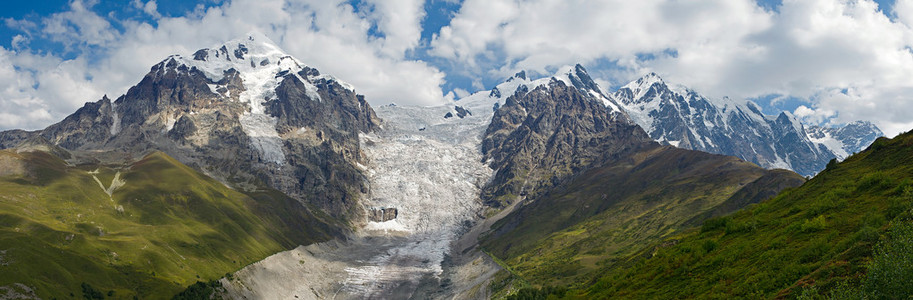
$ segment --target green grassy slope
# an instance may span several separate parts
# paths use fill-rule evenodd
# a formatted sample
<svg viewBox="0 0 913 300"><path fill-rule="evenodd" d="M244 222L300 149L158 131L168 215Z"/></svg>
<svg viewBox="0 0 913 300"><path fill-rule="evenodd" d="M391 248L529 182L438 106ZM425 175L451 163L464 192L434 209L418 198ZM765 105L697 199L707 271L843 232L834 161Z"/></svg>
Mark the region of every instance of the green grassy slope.
<svg viewBox="0 0 913 300"><path fill-rule="evenodd" d="M551 191L545 197L537 199L496 223L491 233L483 238L481 244L484 249L497 258L522 282L535 286L583 286L600 276L603 270L632 255L644 247L689 227L688 222L727 203L747 202L730 198L774 194L783 188L801 185L805 180L798 175L787 171L767 171L737 158L667 147L653 147L622 160L585 172L560 189ZM754 181L764 181L771 184L759 187Z"/></svg>
<svg viewBox="0 0 913 300"><path fill-rule="evenodd" d="M701 227L667 240L655 251L644 251L641 256L630 261L628 267L609 270L596 284L575 295L585 298L633 298L652 299L675 298L812 298L833 293L842 293L865 282L884 280L884 276L867 279L865 274L873 253L873 247L892 227L909 228L913 203L913 134L907 133L892 139L880 138L868 149L838 164L832 162L828 168L799 188L782 193L775 198L728 216L705 221ZM880 275L877 262L887 259L893 262L879 265L906 268L891 274L913 280L913 268L909 254L904 255L906 261L883 253L868 270ZM889 238L884 247L900 247ZM913 234L897 238L908 243ZM896 288L888 288L881 292L896 291Z"/></svg>
<svg viewBox="0 0 913 300"><path fill-rule="evenodd" d="M334 228L293 200L277 192L267 190L250 196L237 192L158 151L129 166L69 166L63 161L44 152L15 153L4 149L0 153L1 163L25 165L19 172L9 172L0 178L0 288L20 283L32 288L42 298L71 298L71 294L81 297L87 286L115 298L168 298L195 282L215 279L274 253L302 244L328 239ZM109 196L102 187L108 188L116 177L126 182Z"/></svg>

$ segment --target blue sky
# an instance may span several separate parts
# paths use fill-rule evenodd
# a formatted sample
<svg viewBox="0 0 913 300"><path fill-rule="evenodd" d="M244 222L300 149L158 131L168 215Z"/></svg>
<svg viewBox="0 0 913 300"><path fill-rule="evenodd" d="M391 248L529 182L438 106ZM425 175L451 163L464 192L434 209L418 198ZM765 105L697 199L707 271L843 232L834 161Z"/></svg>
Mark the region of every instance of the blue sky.
<svg viewBox="0 0 913 300"><path fill-rule="evenodd" d="M42 20L53 14L69 10L71 0L43 0L39 2L29 1L4 1L0 18L29 21L40 25ZM120 22L129 20L156 24L156 19L144 12L131 1L109 1L99 1L89 9L93 12L108 19L114 28L120 30L124 29ZM197 9L204 9L219 4L222 0L196 1L166 0L156 0L156 11L163 16L170 17L190 15ZM34 36L31 40L31 48L41 51L56 53L66 58L71 58L79 54L72 51L67 51L63 44L46 39L43 39L39 36ZM15 27L7 25L0 27L0 39L3 47L11 48L13 36L29 33Z"/></svg>
<svg viewBox="0 0 913 300"><path fill-rule="evenodd" d="M107 94L115 98L140 79L151 65L172 53L186 53L255 31L264 33L301 61L354 84L373 104L390 103L432 105L454 100L472 92L488 89L521 69L543 77L563 66L581 62L605 89L612 90L648 72L656 72L669 82L687 85L709 96L753 100L771 114L789 110L811 123L834 124L860 119L874 121L891 134L913 127L913 106L908 97L913 93L913 30L913 0L700 0L696 1L472 0L332 0L212 0L202 1L152 0L110 1L86 0L51 0L39 2L7 1L1 5L0 43L0 128L41 128L65 116L83 103Z"/></svg>

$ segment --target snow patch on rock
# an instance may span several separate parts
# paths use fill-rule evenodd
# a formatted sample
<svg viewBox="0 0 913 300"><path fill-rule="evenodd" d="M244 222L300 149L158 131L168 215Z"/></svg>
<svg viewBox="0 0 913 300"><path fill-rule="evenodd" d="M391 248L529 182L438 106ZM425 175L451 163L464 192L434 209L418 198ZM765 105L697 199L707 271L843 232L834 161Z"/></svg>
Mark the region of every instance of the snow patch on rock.
<svg viewBox="0 0 913 300"><path fill-rule="evenodd" d="M310 82L317 78L331 78L345 87L353 90L352 86L327 75L317 75L312 78L303 78L300 73L305 67L302 63L286 53L267 37L257 33L251 33L245 38L237 39L215 47L199 50L190 57L174 55L165 60L174 59L177 64L198 70L213 82L220 82L230 70L237 71L241 79L244 89L238 96L239 101L248 105L248 111L243 113L240 117L243 131L251 138L251 147L260 153L263 161L281 165L285 163L285 155L282 149L282 142L276 130L277 118L268 115L265 111L264 103L276 99L276 89L287 76L295 76L305 87L306 94L311 100L322 101L317 87ZM221 95L218 84L209 84L210 92ZM231 97L227 93L224 97Z"/></svg>

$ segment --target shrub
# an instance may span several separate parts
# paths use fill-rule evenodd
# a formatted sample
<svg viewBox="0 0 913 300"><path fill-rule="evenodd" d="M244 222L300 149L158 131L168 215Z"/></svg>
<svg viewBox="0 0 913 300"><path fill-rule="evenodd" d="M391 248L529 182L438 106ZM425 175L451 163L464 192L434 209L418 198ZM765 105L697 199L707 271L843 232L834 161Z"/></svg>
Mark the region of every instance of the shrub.
<svg viewBox="0 0 913 300"><path fill-rule="evenodd" d="M824 216L820 214L820 216L807 220L801 225L800 230L805 233L813 232L822 230L826 228L826 221Z"/></svg>
<svg viewBox="0 0 913 300"><path fill-rule="evenodd" d="M913 294L913 246L913 225L909 222L900 222L891 229L888 238L877 244L872 261L868 264L868 273L864 283L864 292L873 299L896 299L907 298Z"/></svg>
<svg viewBox="0 0 913 300"><path fill-rule="evenodd" d="M713 218L705 220L701 228L702 233L711 231L724 228L730 223L730 219L725 217L719 218Z"/></svg>
<svg viewBox="0 0 913 300"><path fill-rule="evenodd" d="M894 185L891 178L883 172L874 172L866 175L860 180L857 189L863 191L874 190L872 191L887 190Z"/></svg>
<svg viewBox="0 0 913 300"><path fill-rule="evenodd" d="M838 162L837 162L836 158L832 158L827 164L825 168L827 170L831 170L836 166Z"/></svg>
<svg viewBox="0 0 913 300"><path fill-rule="evenodd" d="M810 263L817 262L823 259L828 252L829 248L828 243L823 240L819 240L814 243L801 250L798 255L800 263Z"/></svg>
<svg viewBox="0 0 913 300"><path fill-rule="evenodd" d="M896 217L901 215L910 210L911 202L912 200L903 196L899 197L893 197L889 199L888 207L885 212L885 216L889 219L893 219Z"/></svg>
<svg viewBox="0 0 913 300"><path fill-rule="evenodd" d="M846 193L841 190L831 190L817 197L814 202L806 213L806 216L811 217L816 216L831 210L843 208L847 206Z"/></svg>
<svg viewBox="0 0 913 300"><path fill-rule="evenodd" d="M178 300L205 299L210 299L214 296L216 291L222 287L221 282L216 280L212 280L214 281L204 282L198 281L194 284L190 286L186 289L173 297L172 300Z"/></svg>
<svg viewBox="0 0 913 300"><path fill-rule="evenodd" d="M82 292L85 299L104 299L104 294L100 291L96 290L94 287L87 283L83 282L81 285Z"/></svg>
<svg viewBox="0 0 913 300"><path fill-rule="evenodd" d="M885 137L879 137L870 145L869 149L873 150L871 151L876 151L882 149L887 145L890 140L891 139L889 139Z"/></svg>
<svg viewBox="0 0 913 300"><path fill-rule="evenodd" d="M861 228L854 235L853 240L857 242L864 242L873 243L877 241L879 237L879 234L877 230L871 226L866 225Z"/></svg>
<svg viewBox="0 0 913 300"><path fill-rule="evenodd" d="M757 226L757 222L753 220L745 222L741 222L731 221L726 224L725 229L726 234L744 233L749 232L755 230Z"/></svg>
<svg viewBox="0 0 913 300"><path fill-rule="evenodd" d="M850 285L845 281L841 281L837 286L832 289L828 295L827 299L833 299L837 300L846 299L865 299L865 296L859 288Z"/></svg>
<svg viewBox="0 0 913 300"><path fill-rule="evenodd" d="M718 243L714 240L707 240L702 243L702 247L704 250L704 251L709 253L710 252L714 250L718 247Z"/></svg>

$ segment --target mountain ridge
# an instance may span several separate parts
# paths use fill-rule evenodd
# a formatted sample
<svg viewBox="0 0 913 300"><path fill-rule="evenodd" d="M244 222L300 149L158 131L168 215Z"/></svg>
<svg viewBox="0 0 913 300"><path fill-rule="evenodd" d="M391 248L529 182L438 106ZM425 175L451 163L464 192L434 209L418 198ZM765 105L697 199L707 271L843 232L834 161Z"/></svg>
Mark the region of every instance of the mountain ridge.
<svg viewBox="0 0 913 300"><path fill-rule="evenodd" d="M610 93L598 85L589 75L584 67L578 64L560 68L552 75L531 81L525 71L521 71L488 91L482 91L458 100L457 105L464 99L471 101L485 95L503 100L519 91L528 90L544 85L553 79L565 82L600 100L613 114L624 115L645 130L652 139L664 144L682 148L740 157L766 168L783 168L793 170L805 176L812 176L822 169L832 159L842 160L848 155L862 150L883 133L872 122L858 121L835 127L812 126L804 124L789 112L784 111L775 116L765 115L758 105L748 100L741 102L725 97L718 99L708 98L687 87L667 84L657 73L650 72Z"/></svg>
<svg viewBox="0 0 913 300"><path fill-rule="evenodd" d="M622 104L633 120L644 128L656 140L662 143L684 148L737 156L767 168L788 168L806 176L813 175L822 169L832 159L842 160L849 154L862 150L883 133L871 123L860 121L833 128L805 125L789 112L784 111L775 116L765 115L756 104L748 100L741 102L725 97L718 99L710 99L686 87L669 85L655 73L650 73L619 88L612 96Z"/></svg>

